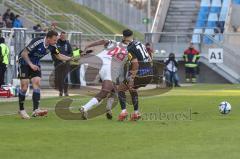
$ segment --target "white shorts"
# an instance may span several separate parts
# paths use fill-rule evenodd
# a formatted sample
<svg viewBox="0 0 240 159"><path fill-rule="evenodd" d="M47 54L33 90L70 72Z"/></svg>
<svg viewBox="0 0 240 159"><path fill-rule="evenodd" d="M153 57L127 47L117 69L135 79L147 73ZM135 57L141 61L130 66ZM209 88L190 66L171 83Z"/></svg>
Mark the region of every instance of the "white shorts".
<svg viewBox="0 0 240 159"><path fill-rule="evenodd" d="M102 81L107 80L113 81L112 80L112 75L111 71L112 73L111 68L111 63L106 63L104 64L103 64L99 72L100 77Z"/></svg>
<svg viewBox="0 0 240 159"><path fill-rule="evenodd" d="M115 82L117 81L117 78L119 78L120 74L121 71L119 67L115 66L115 67L110 63L106 63L104 64L103 64L99 72L100 77L102 81L107 80L109 80Z"/></svg>

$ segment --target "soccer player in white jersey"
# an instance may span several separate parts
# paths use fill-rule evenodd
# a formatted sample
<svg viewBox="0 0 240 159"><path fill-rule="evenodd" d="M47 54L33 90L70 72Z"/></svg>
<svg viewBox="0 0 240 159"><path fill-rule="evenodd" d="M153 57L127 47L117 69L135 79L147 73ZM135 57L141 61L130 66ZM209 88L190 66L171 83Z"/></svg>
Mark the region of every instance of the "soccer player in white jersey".
<svg viewBox="0 0 240 159"><path fill-rule="evenodd" d="M123 70L124 65L126 62L128 57L127 46L124 42L125 41L119 42L117 42L109 40L102 40L91 43L87 47L86 45L85 51L90 48L96 46L102 45L106 48L96 55L96 56L101 59L102 63L102 65L99 72L100 77L102 81L102 87L100 92L87 103L79 109L82 115L82 118L86 120L87 118L87 112L93 108L93 107L98 105L104 98L108 97L107 104L107 111L106 115L108 119L112 119L112 113L111 108L113 101L114 103L114 98L110 96L113 90L114 92L115 84L117 79L121 73L121 70Z"/></svg>

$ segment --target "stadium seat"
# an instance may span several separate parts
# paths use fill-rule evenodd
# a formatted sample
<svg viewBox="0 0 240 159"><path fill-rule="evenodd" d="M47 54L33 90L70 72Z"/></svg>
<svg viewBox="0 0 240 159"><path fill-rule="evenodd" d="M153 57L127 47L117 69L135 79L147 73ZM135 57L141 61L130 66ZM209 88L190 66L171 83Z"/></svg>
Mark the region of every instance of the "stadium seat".
<svg viewBox="0 0 240 159"><path fill-rule="evenodd" d="M210 7L201 7L199 11L200 14L208 14Z"/></svg>
<svg viewBox="0 0 240 159"><path fill-rule="evenodd" d="M201 27L205 27L206 25L206 21L202 20L203 21L200 20L196 22L196 27L201 28Z"/></svg>
<svg viewBox="0 0 240 159"><path fill-rule="evenodd" d="M199 28L195 29L194 28L194 33L196 34L193 34L192 39L192 43L201 43L201 35L199 35L203 33L203 29L199 29L201 28L197 29Z"/></svg>
<svg viewBox="0 0 240 159"><path fill-rule="evenodd" d="M208 19L208 14L199 14L197 20L198 21L207 21Z"/></svg>
<svg viewBox="0 0 240 159"><path fill-rule="evenodd" d="M203 33L203 29L201 28L195 28L193 32L199 34Z"/></svg>
<svg viewBox="0 0 240 159"><path fill-rule="evenodd" d="M221 10L221 7L211 7L210 9L210 13L215 13L219 14Z"/></svg>
<svg viewBox="0 0 240 159"><path fill-rule="evenodd" d="M210 35L214 35L214 29L210 28L206 28L208 29L205 29L204 33Z"/></svg>
<svg viewBox="0 0 240 159"><path fill-rule="evenodd" d="M218 18L218 14L214 13L210 13L208 17L208 21L218 21L219 19Z"/></svg>
<svg viewBox="0 0 240 159"><path fill-rule="evenodd" d="M207 27L212 28L218 27L217 26L217 25L216 21L208 21L207 23Z"/></svg>
<svg viewBox="0 0 240 159"><path fill-rule="evenodd" d="M240 4L240 0L233 0L233 4Z"/></svg>
<svg viewBox="0 0 240 159"><path fill-rule="evenodd" d="M200 6L203 7L210 7L211 5L211 1L209 0L202 0Z"/></svg>
<svg viewBox="0 0 240 159"><path fill-rule="evenodd" d="M222 1L220 0L212 0L211 7L222 7Z"/></svg>

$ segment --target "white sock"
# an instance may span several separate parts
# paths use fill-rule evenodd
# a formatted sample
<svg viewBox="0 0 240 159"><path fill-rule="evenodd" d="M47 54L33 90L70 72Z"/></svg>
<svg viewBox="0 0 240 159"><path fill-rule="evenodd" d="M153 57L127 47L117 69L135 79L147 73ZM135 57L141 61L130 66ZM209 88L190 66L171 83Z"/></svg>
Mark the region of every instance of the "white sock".
<svg viewBox="0 0 240 159"><path fill-rule="evenodd" d="M123 108L122 113L126 113L127 111L128 110L124 109Z"/></svg>
<svg viewBox="0 0 240 159"><path fill-rule="evenodd" d="M111 110L112 109L112 105L114 102L114 98L110 97L112 98L108 98L107 101L107 107L106 105L107 110Z"/></svg>
<svg viewBox="0 0 240 159"><path fill-rule="evenodd" d="M92 98L90 101L83 106L85 112L86 111L87 111L93 108L93 106L97 105L99 103L97 99L96 98Z"/></svg>
<svg viewBox="0 0 240 159"><path fill-rule="evenodd" d="M140 113L139 112L138 110L133 112L136 114Z"/></svg>

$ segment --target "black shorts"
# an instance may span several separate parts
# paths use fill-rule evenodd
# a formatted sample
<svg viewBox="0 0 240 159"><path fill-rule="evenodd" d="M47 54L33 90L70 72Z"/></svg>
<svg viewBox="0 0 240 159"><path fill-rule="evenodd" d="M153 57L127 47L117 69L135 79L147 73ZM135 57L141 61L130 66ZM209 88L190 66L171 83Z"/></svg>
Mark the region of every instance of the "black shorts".
<svg viewBox="0 0 240 159"><path fill-rule="evenodd" d="M137 89L141 87L144 87L152 82L153 76L149 75L150 76L137 76L134 80L134 89ZM128 83L127 79L126 81L125 79L123 83L127 85Z"/></svg>
<svg viewBox="0 0 240 159"><path fill-rule="evenodd" d="M19 71L18 76L19 79L31 79L35 77L41 77L41 71L37 70L38 71L33 71L30 67L29 65L19 65L18 70Z"/></svg>

